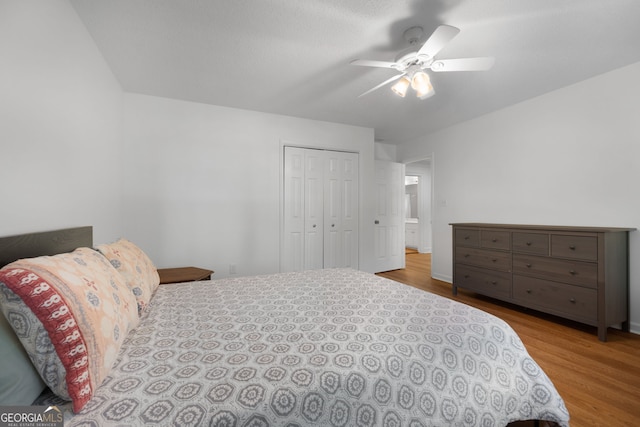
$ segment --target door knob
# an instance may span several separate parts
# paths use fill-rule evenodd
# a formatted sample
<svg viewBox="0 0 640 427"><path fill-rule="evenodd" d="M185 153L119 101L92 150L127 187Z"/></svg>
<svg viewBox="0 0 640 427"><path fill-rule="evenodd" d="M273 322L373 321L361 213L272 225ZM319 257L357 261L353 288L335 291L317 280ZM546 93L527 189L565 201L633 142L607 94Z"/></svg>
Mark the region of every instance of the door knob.
<svg viewBox="0 0 640 427"><path fill-rule="evenodd" d="M375 220L374 223L376 225L380 224L379 223L379 220Z"/></svg>

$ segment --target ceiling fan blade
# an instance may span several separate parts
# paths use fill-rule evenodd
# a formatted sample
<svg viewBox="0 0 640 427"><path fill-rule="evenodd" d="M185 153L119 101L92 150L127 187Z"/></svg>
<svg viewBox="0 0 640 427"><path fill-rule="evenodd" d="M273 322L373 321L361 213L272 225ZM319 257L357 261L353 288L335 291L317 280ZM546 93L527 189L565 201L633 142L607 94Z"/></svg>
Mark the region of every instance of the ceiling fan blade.
<svg viewBox="0 0 640 427"><path fill-rule="evenodd" d="M432 63L430 67L432 71L437 72L460 71L483 71L491 69L496 59L492 57L478 57L476 58L466 58L442 60L437 60Z"/></svg>
<svg viewBox="0 0 640 427"><path fill-rule="evenodd" d="M372 88L358 96L358 98L362 97L386 85L400 78L406 74L404 73L394 76L387 80Z"/></svg>
<svg viewBox="0 0 640 427"><path fill-rule="evenodd" d="M398 65L394 62L383 61L371 60L363 60L357 59L350 62L351 65L364 66L370 67L389 68L395 69Z"/></svg>
<svg viewBox="0 0 640 427"><path fill-rule="evenodd" d="M432 58L449 42L460 32L460 29L452 26L442 25L436 29L420 49L417 55L425 55Z"/></svg>

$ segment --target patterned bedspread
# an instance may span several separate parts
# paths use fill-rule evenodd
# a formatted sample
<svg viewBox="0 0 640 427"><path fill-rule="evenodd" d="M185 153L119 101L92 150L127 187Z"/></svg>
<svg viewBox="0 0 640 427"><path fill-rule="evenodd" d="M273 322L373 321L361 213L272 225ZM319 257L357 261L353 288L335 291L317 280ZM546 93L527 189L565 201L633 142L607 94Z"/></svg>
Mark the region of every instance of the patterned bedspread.
<svg viewBox="0 0 640 427"><path fill-rule="evenodd" d="M501 426L515 420L538 419L554 421L568 427L568 412L552 383L527 352L516 333L502 320L466 305L363 272L346 269L332 269L160 286L139 326L130 333L111 372L87 406L66 424L73 426L135 426L139 425L186 426Z"/></svg>

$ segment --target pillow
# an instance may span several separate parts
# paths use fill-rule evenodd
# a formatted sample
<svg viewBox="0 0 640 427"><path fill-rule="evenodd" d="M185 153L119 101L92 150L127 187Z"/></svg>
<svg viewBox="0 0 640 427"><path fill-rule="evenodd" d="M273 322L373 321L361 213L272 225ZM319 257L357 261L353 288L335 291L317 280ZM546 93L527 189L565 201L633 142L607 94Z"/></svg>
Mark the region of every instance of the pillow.
<svg viewBox="0 0 640 427"><path fill-rule="evenodd" d="M138 306L138 314L142 315L159 284L160 279L156 267L150 259L138 246L126 239L120 239L114 243L98 245L96 249L105 256L114 267L124 278L127 284L135 296Z"/></svg>
<svg viewBox="0 0 640 427"><path fill-rule="evenodd" d="M88 248L78 248L73 253L19 260L0 269L0 295L2 310L44 381L58 397L72 401L74 413L80 411L107 375L115 361L121 345L128 331L137 325L138 319L135 300L123 279L102 255Z"/></svg>
<svg viewBox="0 0 640 427"><path fill-rule="evenodd" d="M2 314L0 314L0 406L11 405L30 405L41 393L44 389L45 385L15 333Z"/></svg>

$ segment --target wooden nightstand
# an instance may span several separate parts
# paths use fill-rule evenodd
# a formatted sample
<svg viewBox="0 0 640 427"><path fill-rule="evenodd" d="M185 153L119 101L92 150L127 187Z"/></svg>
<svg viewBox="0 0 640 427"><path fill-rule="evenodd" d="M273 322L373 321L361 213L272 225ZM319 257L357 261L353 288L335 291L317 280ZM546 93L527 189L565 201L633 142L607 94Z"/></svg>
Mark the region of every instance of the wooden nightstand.
<svg viewBox="0 0 640 427"><path fill-rule="evenodd" d="M211 270L194 267L180 267L178 268L171 268L159 269L157 270L160 278L160 284L165 284L185 282L194 281L209 280L214 272Z"/></svg>

